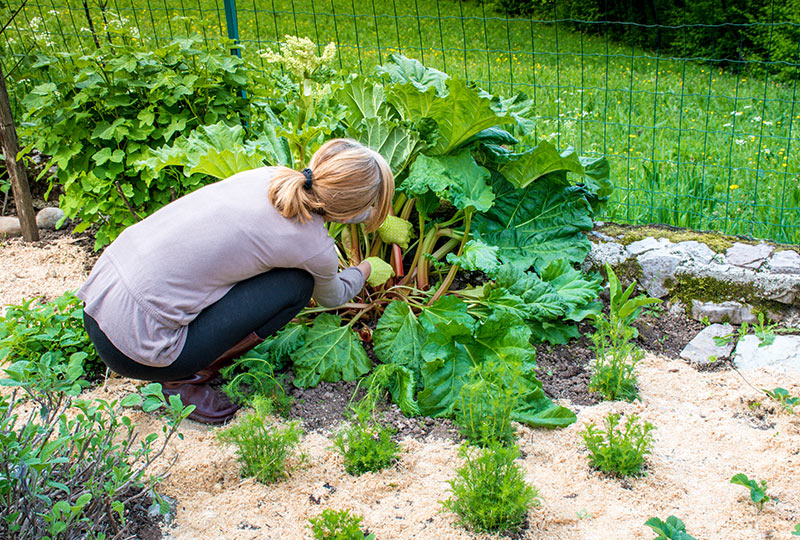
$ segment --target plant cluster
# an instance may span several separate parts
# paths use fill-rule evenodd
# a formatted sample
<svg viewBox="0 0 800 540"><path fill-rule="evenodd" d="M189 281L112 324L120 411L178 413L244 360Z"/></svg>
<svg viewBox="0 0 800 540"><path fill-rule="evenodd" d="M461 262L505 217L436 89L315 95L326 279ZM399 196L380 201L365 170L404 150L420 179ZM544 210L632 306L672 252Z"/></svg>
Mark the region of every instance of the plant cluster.
<svg viewBox="0 0 800 540"><path fill-rule="evenodd" d="M81 359L76 352L66 364L56 355L47 353L34 360L18 360L6 368L7 377L0 384L17 388L13 395L0 397L0 536L14 540L49 538L53 539L123 537L128 529L126 510L132 501L150 496L159 500L162 513L168 508L154 490L166 473L150 474L150 469L162 454L169 440L176 434L180 422L190 414L194 407L184 407L176 396L165 399L158 384L147 385L139 394L132 394L120 401L74 399L86 384L82 379ZM146 410L164 409L167 419L160 436L153 432L140 440L130 418L121 413L121 407L140 405ZM35 403L33 410L23 404Z"/></svg>
<svg viewBox="0 0 800 540"><path fill-rule="evenodd" d="M319 516L308 519L313 536L315 540L375 540L375 534L364 535L360 527L363 517L354 515L348 510L335 511L329 508L324 510Z"/></svg>
<svg viewBox="0 0 800 540"><path fill-rule="evenodd" d="M84 373L90 380L98 379L105 371L105 366L99 358L84 329L82 301L69 291L51 302L40 304L35 299L25 300L20 304L7 306L5 316L0 316L0 364L20 359L36 360L47 354L51 363L55 358L65 364L76 355L81 358Z"/></svg>
<svg viewBox="0 0 800 540"><path fill-rule="evenodd" d="M484 446L496 441L507 444L514 440L516 432L511 423L517 397L514 391L514 384L505 384L503 377L510 375L514 378L522 377L520 373L508 372L495 363L481 365L472 376L469 382L461 388L455 410L455 421L460 426L462 435L470 442Z"/></svg>
<svg viewBox="0 0 800 540"><path fill-rule="evenodd" d="M392 439L393 431L378 420L375 408L377 399L380 394L380 386L372 385L363 399L352 406L348 424L337 433L334 439L334 447L343 457L347 473L356 476L369 472L376 472L392 466L397 461L399 453L399 445Z"/></svg>
<svg viewBox="0 0 800 540"><path fill-rule="evenodd" d="M291 422L283 426L276 424L270 417L273 411L273 406L270 399L257 394L251 401L254 410L237 423L217 433L219 441L235 445L238 460L242 463L241 476L252 477L265 484L273 483L288 477L293 471L304 463L306 455L296 453L303 431L297 422Z"/></svg>
<svg viewBox="0 0 800 540"><path fill-rule="evenodd" d="M76 233L96 225L95 249L108 244L125 228L172 200L201 186L209 177L200 174L184 175L152 170L144 160L152 149L171 144L177 136L191 133L197 127L223 121L230 126L241 125L247 116L248 104L241 94L250 80L242 60L230 54L230 42L212 43L206 50L199 36L173 40L159 47L149 42L146 48L131 41L120 42L104 41L90 52L66 51L51 56L39 55L35 64L38 72L50 76L50 81L36 86L21 102L26 110L20 134L42 153L51 156L57 171L50 184L51 188L57 183L64 189L59 203L68 218L79 220Z"/></svg>
<svg viewBox="0 0 800 540"><path fill-rule="evenodd" d="M503 446L500 442L494 441L481 450L462 445L461 454L466 460L465 464L456 470L457 477L450 481L452 496L442 503L444 509L451 511L459 516L459 523L477 532L498 533L519 530L524 524L529 509L541 504L537 490L526 482L524 472L515 461L520 455L519 448L515 445Z"/></svg>
<svg viewBox="0 0 800 540"><path fill-rule="evenodd" d="M630 298L636 286L635 280L624 290L610 265L606 264L605 269L608 277L610 302L608 318L603 313L594 317L596 332L591 336L596 356L596 363L589 387L591 391L599 392L607 400L621 400L631 401L639 396L636 386L635 366L643 358L644 352L631 342L638 334L633 324L639 316L644 306L660 302L661 300L642 296Z"/></svg>
<svg viewBox="0 0 800 540"><path fill-rule="evenodd" d="M771 500L777 500L774 496L767 495L767 482L764 480L758 481L748 478L744 473L738 473L731 478L731 483L734 484L740 485L749 489L751 501L755 504L759 512L762 510L764 505Z"/></svg>
<svg viewBox="0 0 800 540"><path fill-rule="evenodd" d="M657 535L654 540L697 540L687 533L684 523L678 518L674 516L669 516L665 522L656 517L651 518L645 522L645 525L651 528Z"/></svg>
<svg viewBox="0 0 800 540"><path fill-rule="evenodd" d="M619 426L620 422L620 414L612 413L604 418L605 429L599 429L594 423L586 424L584 430L581 435L590 454L589 460L592 467L609 474L617 476L640 475L643 467L645 458L651 451L652 437L651 432L656 428L648 422L640 423L637 414L630 415L623 426Z"/></svg>

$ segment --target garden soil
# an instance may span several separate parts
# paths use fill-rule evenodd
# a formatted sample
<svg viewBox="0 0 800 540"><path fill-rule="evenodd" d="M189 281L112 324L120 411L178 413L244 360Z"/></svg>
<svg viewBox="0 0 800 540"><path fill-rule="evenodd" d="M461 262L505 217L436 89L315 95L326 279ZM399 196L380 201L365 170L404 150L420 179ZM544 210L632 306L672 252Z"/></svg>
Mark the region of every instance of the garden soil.
<svg viewBox="0 0 800 540"><path fill-rule="evenodd" d="M571 385L554 392L547 382L544 389L578 414L578 422L562 430L534 430L520 425L518 433L527 480L538 488L542 503L528 515L528 526L517 538L572 540L651 539L655 536L643 523L650 517L678 516L697 540L788 540L800 518L800 414L788 415L758 390L780 386L799 396L800 380L764 370L740 372L725 364L717 371L701 371L677 358L672 346L657 354L649 353L637 368L641 400L634 403L601 402L586 393L578 399L588 360L584 348L537 348L541 376L555 380L562 370ZM457 437L446 423L437 431L424 421L403 432L401 461L392 469L355 478L345 474L340 456L332 451L330 430L336 427L335 415L314 424L301 443L307 461L287 480L268 486L240 477L235 450L216 441L217 430L188 420L182 427L184 438L171 441L162 466L175 461L159 490L177 501L175 518L161 527L165 538L176 540L214 539L287 540L311 538L306 521L326 508L347 509L365 517L362 525L380 540L424 539L447 540L485 538L458 527L452 514L442 512L439 501L446 499L454 470L460 463ZM42 296L48 300L78 286L85 277L88 255L82 243L67 236L29 245L13 240L0 244L0 305L19 302L23 298ZM590 469L580 434L585 422L599 422L608 413L636 414L655 425L653 452L648 458L646 476L628 480L613 479ZM730 484L730 477L739 472L768 483L768 493L776 498L759 513L743 487ZM121 398L135 389L136 381L112 376L86 393L86 397ZM161 431L158 417L133 409L130 414L142 433ZM343 401L351 385L323 387L319 401ZM304 408L296 417L310 416L315 396L303 395ZM689 322L676 326L676 334L688 334ZM571 357L573 368L563 367Z"/></svg>

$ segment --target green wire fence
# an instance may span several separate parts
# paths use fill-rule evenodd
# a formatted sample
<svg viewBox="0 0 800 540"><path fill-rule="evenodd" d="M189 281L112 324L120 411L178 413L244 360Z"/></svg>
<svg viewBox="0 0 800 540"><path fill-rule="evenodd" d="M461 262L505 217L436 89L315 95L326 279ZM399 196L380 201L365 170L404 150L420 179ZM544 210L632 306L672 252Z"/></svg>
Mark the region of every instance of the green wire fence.
<svg viewBox="0 0 800 540"><path fill-rule="evenodd" d="M277 48L286 35L307 36L321 46L336 42L338 67L345 72L369 72L391 54L402 54L503 95L524 92L534 100L535 140L547 139L560 147L575 146L581 155L609 157L616 189L603 218L621 223L664 224L743 235L788 243L800 243L800 110L797 93L800 24L773 20L739 23L661 25L566 18L556 2L550 16L509 17L497 12L490 3L470 0L182 0L30 0L0 38L4 71L12 75L16 59L38 47L92 49L93 35L106 24L124 25L135 39L160 41L195 32L209 39L224 35L240 41L242 56L268 71L258 52ZM743 54L743 44L757 35L765 52L757 56ZM10 13L20 7L21 0L13 0L4 7Z"/></svg>

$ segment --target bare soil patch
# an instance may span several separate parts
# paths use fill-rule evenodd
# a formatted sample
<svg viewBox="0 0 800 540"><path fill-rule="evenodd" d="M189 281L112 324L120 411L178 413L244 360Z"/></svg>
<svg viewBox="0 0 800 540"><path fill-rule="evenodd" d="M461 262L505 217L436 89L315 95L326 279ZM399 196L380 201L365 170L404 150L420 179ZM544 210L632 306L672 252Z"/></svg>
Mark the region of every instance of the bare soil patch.
<svg viewBox="0 0 800 540"><path fill-rule="evenodd" d="M643 318L639 328L643 346L650 351L638 367L641 400L633 403L599 402L585 390L592 353L586 337L566 347L537 347L538 372L547 393L578 414L578 422L562 430L534 430L519 425L518 434L528 480L539 489L544 505L528 514L528 528L518 537L568 540L647 539L654 536L643 524L649 517L679 516L695 538L707 540L788 540L800 518L800 415L788 415L757 389L781 386L799 396L800 382L765 370L742 373L732 369L702 372L678 359L676 353L698 328L663 313L651 320ZM392 469L355 478L345 474L341 457L331 450L331 435L355 387L342 382L296 393L295 417L304 419L308 432L301 447L310 457L309 464L288 480L268 487L240 477L234 449L216 442L216 429L189 421L183 427L184 439L171 441L164 463L176 461L160 491L178 501L176 519L162 530L165 538L176 540L210 538L245 540L310 538L306 520L326 508L347 509L364 516L363 525L381 539L459 539L484 538L454 526L455 517L440 510L459 463L457 437L436 430L446 424L424 419L391 419L406 426L398 433L403 451L399 463ZM0 306L38 295L48 300L78 286L85 278L89 256L79 242L66 235L29 246L13 240L0 244ZM590 469L580 435L585 422L599 422L608 413L636 414L657 426L654 448L644 477L620 482ZM730 477L739 472L768 483L770 494L780 498L757 513L744 488L730 484ZM134 390L138 382L113 376L86 393L86 397L119 398ZM157 417L134 409L130 415L143 433L161 431ZM11 267L23 277L6 276Z"/></svg>

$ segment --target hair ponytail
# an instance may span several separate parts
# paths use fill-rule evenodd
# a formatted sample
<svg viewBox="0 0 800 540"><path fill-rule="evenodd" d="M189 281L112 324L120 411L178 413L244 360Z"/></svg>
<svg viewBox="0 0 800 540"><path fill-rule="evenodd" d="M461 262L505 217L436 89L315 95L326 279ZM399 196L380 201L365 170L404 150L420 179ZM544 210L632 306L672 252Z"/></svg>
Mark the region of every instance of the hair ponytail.
<svg viewBox="0 0 800 540"><path fill-rule="evenodd" d="M276 172L270 183L269 200L284 217L297 219L303 223L309 221L314 213L322 214L332 221L345 222L372 211L365 224L368 231L375 230L390 212L394 191L394 177L388 164L381 155L351 139L335 139L325 143L312 157L309 164L310 172L299 172L283 167Z"/></svg>
<svg viewBox="0 0 800 540"><path fill-rule="evenodd" d="M271 179L268 195L270 201L283 217L295 218L304 223L310 220L313 213L320 213L322 206L313 194L313 185L310 190L305 187L307 177L301 172L281 166Z"/></svg>

